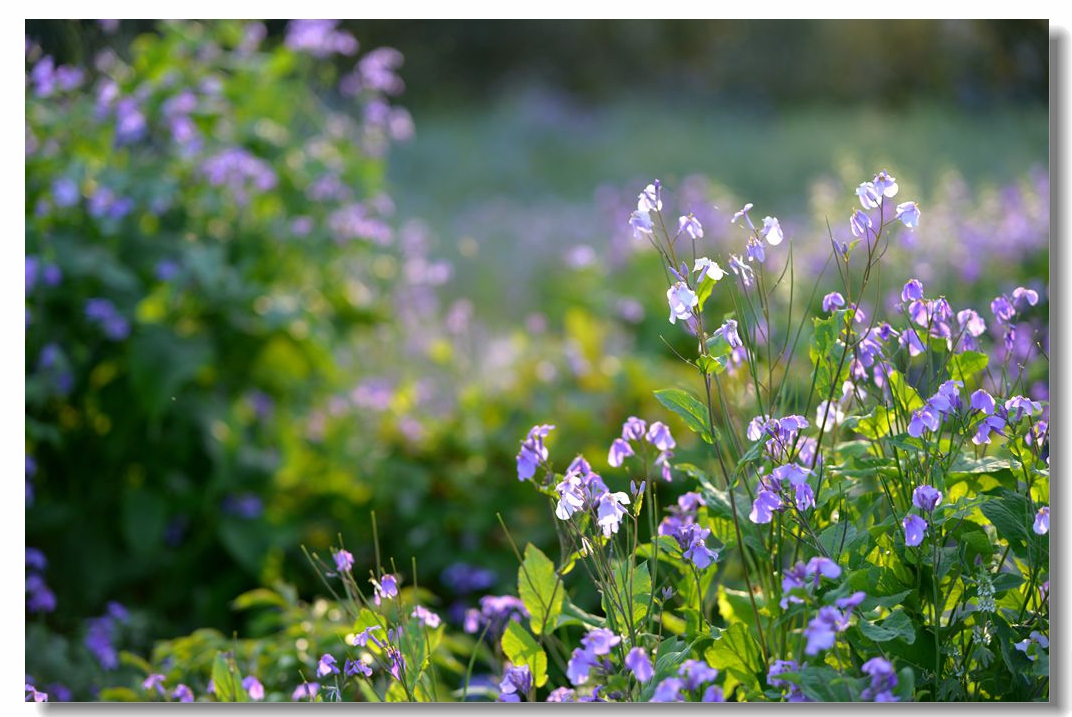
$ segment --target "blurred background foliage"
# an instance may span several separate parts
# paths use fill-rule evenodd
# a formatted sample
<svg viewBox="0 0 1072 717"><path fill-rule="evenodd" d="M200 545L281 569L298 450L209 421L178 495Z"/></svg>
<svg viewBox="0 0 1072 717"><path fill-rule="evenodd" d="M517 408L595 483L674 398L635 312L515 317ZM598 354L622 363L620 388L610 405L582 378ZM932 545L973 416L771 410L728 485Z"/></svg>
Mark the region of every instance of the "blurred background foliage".
<svg viewBox="0 0 1072 717"><path fill-rule="evenodd" d="M1048 40L1045 22L927 21L867 22L489 22L347 21L301 35L287 22L28 21L26 204L27 545L44 551L55 611L27 611L29 651L53 654L40 679L70 671L67 645L99 644L99 617L117 600L135 615L122 637L132 647L206 626L255 637L262 628L230 606L237 594L260 585L292 584L307 597L320 589L301 547L323 551L341 537L360 569L373 564L372 511L382 551L402 568L415 556L422 586L441 596L463 598L443 572L458 561L493 569L492 591L510 591L515 565L496 515L521 539L553 549L548 507L516 479L514 455L529 426L547 421L559 426L548 442L560 463L582 451L600 471L619 424L630 414L669 422L690 460L687 431L654 402L651 392L685 378L665 344L689 340L667 330L663 277L625 224L638 190L657 175L667 185L668 213L693 211L705 223L711 256L743 251L728 218L746 200L782 220L807 287L829 254L826 223L845 238L854 185L886 166L924 209L924 225L890 256L890 295L910 275L982 314L992 297L1021 283L1044 290L1048 267ZM90 663L79 686L88 693L95 685ZM671 500L681 481L659 487Z"/></svg>

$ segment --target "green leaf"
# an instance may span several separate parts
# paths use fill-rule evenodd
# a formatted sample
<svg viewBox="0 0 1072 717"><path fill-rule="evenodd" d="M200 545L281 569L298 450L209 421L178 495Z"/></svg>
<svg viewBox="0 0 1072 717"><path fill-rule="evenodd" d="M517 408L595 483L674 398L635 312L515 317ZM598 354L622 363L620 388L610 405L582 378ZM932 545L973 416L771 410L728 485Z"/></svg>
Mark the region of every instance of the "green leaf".
<svg viewBox="0 0 1072 717"><path fill-rule="evenodd" d="M905 703L915 701L915 672L909 667L905 667L898 671L898 682L897 686L894 690L894 695L899 698L899 701Z"/></svg>
<svg viewBox="0 0 1072 717"><path fill-rule="evenodd" d="M821 396L827 396L834 386L840 386L847 377L850 363L845 356L846 345L841 339L842 333L851 326L851 318L854 313L853 309L844 309L833 312L828 318L814 318L814 329L809 354L814 369L816 393Z"/></svg>
<svg viewBox="0 0 1072 717"><path fill-rule="evenodd" d="M899 372L895 371L891 371L888 376L888 381L891 393L895 400L905 412L915 411L923 406L924 402L915 388L905 382L903 375Z"/></svg>
<svg viewBox="0 0 1072 717"><path fill-rule="evenodd" d="M828 666L805 665L799 674L801 690L813 701L826 702L848 702L853 700L853 686L856 681L842 675Z"/></svg>
<svg viewBox="0 0 1072 717"><path fill-rule="evenodd" d="M606 627L606 622L605 618L593 615L583 610L575 605L567 597L562 606L562 611L558 618L555 628L570 625L575 625L582 626L589 630Z"/></svg>
<svg viewBox="0 0 1072 717"><path fill-rule="evenodd" d="M727 368L728 360L723 357L715 358L708 356L699 356L696 361L697 365L705 374L709 375L722 373Z"/></svg>
<svg viewBox="0 0 1072 717"><path fill-rule="evenodd" d="M536 635L542 634L546 626L550 626L552 630L557 626L557 619L561 611L565 591L556 573L554 563L534 545L528 544L525 549L523 562L518 571L518 594L530 615L530 626Z"/></svg>
<svg viewBox="0 0 1072 717"><path fill-rule="evenodd" d="M266 588L257 588L241 594L232 601L232 608L239 611L246 610L257 607L273 607L286 608L288 604L285 598L274 591Z"/></svg>
<svg viewBox="0 0 1072 717"><path fill-rule="evenodd" d="M144 700L135 692L129 688L123 687L109 687L101 690L98 696L99 702L139 702Z"/></svg>
<svg viewBox="0 0 1072 717"><path fill-rule="evenodd" d="M901 639L910 644L914 643L916 638L915 630L911 620L903 610L896 610L879 624L870 622L866 620L860 620L858 624L862 633L874 642L885 642L895 639Z"/></svg>
<svg viewBox="0 0 1072 717"><path fill-rule="evenodd" d="M717 282L709 273L704 279L697 289L697 296L699 301L698 306L698 311L703 312L706 301L710 296Z"/></svg>
<svg viewBox="0 0 1072 717"><path fill-rule="evenodd" d="M1007 541L1014 553L1025 560L1028 556L1029 545L1036 552L1040 547L1048 556L1048 549L1045 542L1035 535L1031 527L1034 519L1031 502L1023 495L1004 489L981 505L982 512L994 526L999 536Z"/></svg>
<svg viewBox="0 0 1072 717"><path fill-rule="evenodd" d="M515 666L528 665L532 673L535 687L542 687L548 679L547 670L548 659L546 654L530 633L518 622L510 621L502 637L501 644L504 654Z"/></svg>
<svg viewBox="0 0 1072 717"><path fill-rule="evenodd" d="M894 429L892 423L895 415L884 406L876 406L871 412L864 416L860 417L855 429L858 433L872 439L876 439L881 438L889 434Z"/></svg>
<svg viewBox="0 0 1072 717"><path fill-rule="evenodd" d="M717 628L712 629L715 640L705 653L705 659L713 666L731 673L747 689L760 690L760 674L765 672L759 645L745 622L734 622L727 629L721 630Z"/></svg>
<svg viewBox="0 0 1072 717"><path fill-rule="evenodd" d="M241 685L242 676L233 659L224 653L220 652L215 657L211 673L217 700L221 702L249 702L249 696Z"/></svg>
<svg viewBox="0 0 1072 717"><path fill-rule="evenodd" d="M707 407L692 394L686 391L678 389L662 389L654 391L654 396L661 404L681 417L692 431L700 435L703 440L709 443L714 442L708 426L708 414Z"/></svg>
<svg viewBox="0 0 1072 717"><path fill-rule="evenodd" d="M974 351L965 351L965 352L951 355L948 362L949 370L949 374L951 378L967 382L968 379L986 368L988 364L988 356L982 353Z"/></svg>
<svg viewBox="0 0 1072 717"><path fill-rule="evenodd" d="M645 702L650 701L656 687L661 681L676 674L679 667L687 658L690 652L690 646L679 638L675 637L671 639L665 639L659 644L655 658L653 678L646 684L640 695L640 701Z"/></svg>

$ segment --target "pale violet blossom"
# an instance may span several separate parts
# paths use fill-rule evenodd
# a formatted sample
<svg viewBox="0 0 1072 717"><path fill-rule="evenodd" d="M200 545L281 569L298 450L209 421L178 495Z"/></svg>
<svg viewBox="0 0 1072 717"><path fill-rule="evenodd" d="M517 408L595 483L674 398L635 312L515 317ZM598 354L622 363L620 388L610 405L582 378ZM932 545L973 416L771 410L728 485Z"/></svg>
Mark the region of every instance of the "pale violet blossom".
<svg viewBox="0 0 1072 717"><path fill-rule="evenodd" d="M670 308L669 322L673 324L679 319L686 320L692 317L692 309L698 305L699 299L695 292L682 281L678 281L667 290L667 297Z"/></svg>
<svg viewBox="0 0 1072 717"><path fill-rule="evenodd" d="M694 239L702 238L704 236L702 224L694 215L690 214L679 218L679 232L684 232Z"/></svg>

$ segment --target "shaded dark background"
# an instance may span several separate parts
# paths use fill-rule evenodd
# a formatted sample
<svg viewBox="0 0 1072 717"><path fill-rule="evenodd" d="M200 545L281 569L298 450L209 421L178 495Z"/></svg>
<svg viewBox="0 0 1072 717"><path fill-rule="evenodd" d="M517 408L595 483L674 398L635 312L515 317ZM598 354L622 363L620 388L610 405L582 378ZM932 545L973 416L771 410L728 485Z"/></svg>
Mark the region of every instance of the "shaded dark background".
<svg viewBox="0 0 1072 717"><path fill-rule="evenodd" d="M894 106L924 100L936 100L975 110L1001 103L1046 104L1048 81L1048 23L1044 20L746 21L694 20L654 20L632 21L580 20L498 21L352 20L341 24L355 35L365 49L387 44L405 55L406 104L417 111L428 106L480 103L522 85L550 86L594 102L628 93L681 101L773 107L827 102ZM107 43L119 48L139 33L152 30L155 20L122 21L118 34L106 36L95 21L28 21L25 31L60 62L86 63ZM287 21L268 21L269 36L281 37Z"/></svg>

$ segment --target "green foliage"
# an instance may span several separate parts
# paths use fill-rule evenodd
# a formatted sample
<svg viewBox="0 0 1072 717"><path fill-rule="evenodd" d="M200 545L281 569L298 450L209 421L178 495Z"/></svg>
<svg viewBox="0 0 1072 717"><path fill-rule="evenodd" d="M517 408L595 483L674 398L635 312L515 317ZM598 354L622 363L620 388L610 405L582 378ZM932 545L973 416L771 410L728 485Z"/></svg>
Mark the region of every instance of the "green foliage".
<svg viewBox="0 0 1072 717"><path fill-rule="evenodd" d="M554 628L557 624L565 595L565 591L557 574L553 563L534 545L528 544L525 549L523 562L518 571L517 589L518 595L530 614L530 626L535 635L540 635L549 627Z"/></svg>

